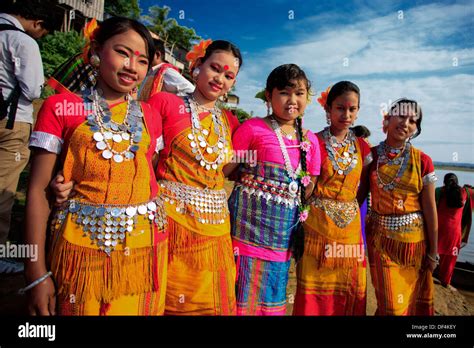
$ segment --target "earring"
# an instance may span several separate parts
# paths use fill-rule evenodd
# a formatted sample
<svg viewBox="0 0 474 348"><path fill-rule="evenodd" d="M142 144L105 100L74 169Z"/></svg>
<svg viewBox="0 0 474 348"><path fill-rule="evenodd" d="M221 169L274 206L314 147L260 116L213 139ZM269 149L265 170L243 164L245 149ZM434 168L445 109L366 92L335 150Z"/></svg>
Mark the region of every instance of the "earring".
<svg viewBox="0 0 474 348"><path fill-rule="evenodd" d="M95 68L95 69L99 68L100 64L100 57L98 55L94 54L90 57L90 62L91 66Z"/></svg>
<svg viewBox="0 0 474 348"><path fill-rule="evenodd" d="M330 127L331 123L330 114L327 112L326 113L326 117L327 123Z"/></svg>
<svg viewBox="0 0 474 348"><path fill-rule="evenodd" d="M388 120L384 120L383 123L384 126L388 126L389 122Z"/></svg>
<svg viewBox="0 0 474 348"><path fill-rule="evenodd" d="M268 102L266 102L267 110L267 116L270 116L271 112L271 110L270 103Z"/></svg>
<svg viewBox="0 0 474 348"><path fill-rule="evenodd" d="M193 71L192 75L194 79L198 79L197 78L200 72L200 68L195 68Z"/></svg>

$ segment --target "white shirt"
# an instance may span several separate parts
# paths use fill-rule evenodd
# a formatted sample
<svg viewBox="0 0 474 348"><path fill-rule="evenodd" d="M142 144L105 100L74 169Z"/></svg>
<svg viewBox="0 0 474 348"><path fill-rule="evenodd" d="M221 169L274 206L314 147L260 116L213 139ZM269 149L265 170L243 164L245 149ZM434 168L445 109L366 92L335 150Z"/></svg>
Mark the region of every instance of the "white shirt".
<svg viewBox="0 0 474 348"><path fill-rule="evenodd" d="M42 85L44 84L44 77L43 66L41 57L39 47L36 41L26 33L13 30L0 31L0 86L4 99L7 99L18 82L22 92L19 99L15 122L20 122L33 123L33 108L32 101L40 97ZM24 29L18 20L14 17L8 14L0 13L0 23L13 25L22 30Z"/></svg>
<svg viewBox="0 0 474 348"><path fill-rule="evenodd" d="M167 92L175 94L179 96L183 96L190 93L193 93L195 88L194 85L185 78L177 71L171 68L167 68L163 74L163 90ZM154 72L159 69L164 63L160 63L152 68Z"/></svg>

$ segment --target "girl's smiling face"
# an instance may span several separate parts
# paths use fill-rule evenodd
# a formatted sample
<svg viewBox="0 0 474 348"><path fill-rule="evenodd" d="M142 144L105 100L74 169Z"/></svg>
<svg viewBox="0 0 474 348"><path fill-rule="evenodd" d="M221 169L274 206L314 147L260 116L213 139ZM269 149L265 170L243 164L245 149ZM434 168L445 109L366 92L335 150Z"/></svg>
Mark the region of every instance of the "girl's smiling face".
<svg viewBox="0 0 474 348"><path fill-rule="evenodd" d="M332 102L331 107L328 106L326 111L330 114L331 126L339 130L348 130L355 121L359 110L359 95L356 93L351 91L338 96Z"/></svg>
<svg viewBox="0 0 474 348"><path fill-rule="evenodd" d="M95 45L93 51L100 57L99 76L99 80L102 82L101 87L104 89L109 89L116 93L121 93L126 94L133 90L145 77L148 70L149 60L147 56L147 48L144 40L135 30L129 30L125 32L114 36L109 39L101 46Z"/></svg>
<svg viewBox="0 0 474 348"><path fill-rule="evenodd" d="M387 133L387 137L397 142L401 141L405 141L415 134L417 130L417 122L419 117L413 107L406 107L403 112L398 112L394 114L390 114L385 118L388 119Z"/></svg>
<svg viewBox="0 0 474 348"><path fill-rule="evenodd" d="M239 69L239 65L236 57L230 52L221 50L213 52L204 63L198 63L195 67L200 69L196 82L197 91L201 94L202 97L209 101L214 101L228 92L234 84Z"/></svg>

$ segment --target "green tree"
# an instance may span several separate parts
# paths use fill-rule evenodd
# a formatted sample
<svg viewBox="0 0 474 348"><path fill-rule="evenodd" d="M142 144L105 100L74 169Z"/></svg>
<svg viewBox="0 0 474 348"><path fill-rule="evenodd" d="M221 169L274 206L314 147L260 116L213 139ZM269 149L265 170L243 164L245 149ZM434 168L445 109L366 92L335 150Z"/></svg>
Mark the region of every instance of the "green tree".
<svg viewBox="0 0 474 348"><path fill-rule="evenodd" d="M57 31L52 34L50 34L39 40L39 45L43 63L45 76L49 77L55 70L59 66L68 59L82 50L85 44L85 39L77 31L71 31L66 33Z"/></svg>
<svg viewBox="0 0 474 348"><path fill-rule="evenodd" d="M171 45L178 45L189 51L192 47L194 41L202 39L197 35L194 29L179 25L174 18L168 18L171 8L167 6L161 7L155 5L149 8L149 15L143 16L143 20L149 23L148 28L157 34L166 42Z"/></svg>
<svg viewBox="0 0 474 348"><path fill-rule="evenodd" d="M139 19L140 15L140 9L138 0L105 0L104 8L104 12L109 14L113 16L120 16L135 19Z"/></svg>
<svg viewBox="0 0 474 348"><path fill-rule="evenodd" d="M176 44L182 47L188 51L192 49L193 42L201 39L201 37L197 35L194 29L183 26L177 24L173 26L168 30L168 42L172 44Z"/></svg>
<svg viewBox="0 0 474 348"><path fill-rule="evenodd" d="M168 15L171 9L167 6L162 7L156 6L152 6L148 9L149 15L143 16L144 20L149 23L148 28L160 36L164 40L166 41L167 37L168 30L172 27L177 24L176 20L168 18Z"/></svg>

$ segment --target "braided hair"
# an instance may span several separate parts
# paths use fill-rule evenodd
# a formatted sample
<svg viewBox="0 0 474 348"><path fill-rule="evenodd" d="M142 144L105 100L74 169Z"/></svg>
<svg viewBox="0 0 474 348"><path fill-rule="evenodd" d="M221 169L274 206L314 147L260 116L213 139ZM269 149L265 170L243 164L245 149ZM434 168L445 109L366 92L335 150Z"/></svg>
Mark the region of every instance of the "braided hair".
<svg viewBox="0 0 474 348"><path fill-rule="evenodd" d="M447 206L451 208L459 208L463 207L463 203L461 191L461 187L459 185L457 176L453 173L447 173L444 178L444 182L445 188L444 192L446 197Z"/></svg>
<svg viewBox="0 0 474 348"><path fill-rule="evenodd" d="M294 257L297 263L304 253L304 232L303 223L299 222L296 230L293 236L292 243L292 249ZM299 150L300 154L301 168L303 172L307 172L307 164L306 153L301 146ZM295 121L299 139L300 139L300 143L303 142L303 138L302 118L298 117ZM300 203L303 208L306 204L306 199L305 195L306 191L304 185L300 181Z"/></svg>

